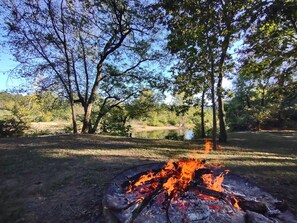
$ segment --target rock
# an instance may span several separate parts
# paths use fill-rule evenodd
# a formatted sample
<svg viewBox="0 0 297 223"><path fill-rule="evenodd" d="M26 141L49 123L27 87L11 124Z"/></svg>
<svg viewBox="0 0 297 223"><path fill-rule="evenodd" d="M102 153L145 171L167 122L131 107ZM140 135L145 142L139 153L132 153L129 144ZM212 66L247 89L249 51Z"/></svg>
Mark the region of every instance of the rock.
<svg viewBox="0 0 297 223"><path fill-rule="evenodd" d="M254 212L250 211L246 211L246 223L276 223L278 222L274 220L274 221L268 218L261 214Z"/></svg>
<svg viewBox="0 0 297 223"><path fill-rule="evenodd" d="M280 210L280 211L284 211L288 210L288 204L284 201L279 201L275 203L276 208Z"/></svg>
<svg viewBox="0 0 297 223"><path fill-rule="evenodd" d="M266 214L268 210L268 209L265 203L252 200L241 200L239 201L239 205L243 210L247 211L251 211L256 212L262 214Z"/></svg>

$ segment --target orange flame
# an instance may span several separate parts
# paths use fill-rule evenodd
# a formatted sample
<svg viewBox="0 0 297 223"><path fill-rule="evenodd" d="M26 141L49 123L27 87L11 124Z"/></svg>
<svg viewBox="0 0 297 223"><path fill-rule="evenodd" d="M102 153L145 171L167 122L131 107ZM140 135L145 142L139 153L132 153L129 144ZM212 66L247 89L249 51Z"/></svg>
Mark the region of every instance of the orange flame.
<svg viewBox="0 0 297 223"><path fill-rule="evenodd" d="M213 145L211 141L209 140L205 140L204 146L205 150L204 149L204 154L208 154L212 151Z"/></svg>
<svg viewBox="0 0 297 223"><path fill-rule="evenodd" d="M195 176L195 171L205 167L203 160L189 159L183 159L185 160L180 160L176 162L170 161L164 166L160 172L156 173L152 171L148 173L143 175L135 182L131 184L127 191L128 192L132 192L136 188L141 186L149 182L152 189L156 189L158 186L158 182L163 182L162 188L166 191L168 195L175 195L179 191L185 191L190 184L193 180ZM204 174L200 177L204 180L203 181L207 188L218 191L223 191L222 184L224 178L224 174L222 173L216 177L212 174Z"/></svg>
<svg viewBox="0 0 297 223"><path fill-rule="evenodd" d="M183 191L188 187L190 183L193 179L195 174L195 170L204 167L204 164L194 159L189 159L187 160L181 160L176 163L177 164L174 170L175 174L169 177L167 181L163 184L163 187L167 192L171 196L172 192Z"/></svg>
<svg viewBox="0 0 297 223"><path fill-rule="evenodd" d="M232 196L231 197L231 198L234 203L233 205L236 209L241 210L241 209L239 205L239 201L236 197Z"/></svg>
<svg viewBox="0 0 297 223"><path fill-rule="evenodd" d="M205 174L200 177L202 178L204 183L206 186L206 188L217 191L221 192L223 191L222 184L224 179L224 175L222 172L219 176L215 177L214 176L213 174Z"/></svg>
<svg viewBox="0 0 297 223"><path fill-rule="evenodd" d="M192 158L193 159L183 159L175 162L171 160L158 172L151 171L146 174L142 175L136 182L130 182L130 186L127 190L128 194L136 189L137 189L139 197L144 196L144 193L151 193L159 187L163 186L162 187L167 194L173 199L177 197L178 192L184 192L188 187L195 177L195 173L198 169L209 168L209 165L205 166L205 160L200 160ZM206 188L216 191L222 192L223 190L222 184L224 179L224 175L229 173L231 171L227 170L216 177L212 173L203 174L199 176L203 182ZM204 154L208 154L212 149L212 141L206 140L204 147L205 149ZM202 194L198 193L197 195L203 199L212 200L216 200L217 198ZM240 209L238 205L238 200L232 196L232 202L236 208ZM211 167L219 167L219 165L211 165Z"/></svg>

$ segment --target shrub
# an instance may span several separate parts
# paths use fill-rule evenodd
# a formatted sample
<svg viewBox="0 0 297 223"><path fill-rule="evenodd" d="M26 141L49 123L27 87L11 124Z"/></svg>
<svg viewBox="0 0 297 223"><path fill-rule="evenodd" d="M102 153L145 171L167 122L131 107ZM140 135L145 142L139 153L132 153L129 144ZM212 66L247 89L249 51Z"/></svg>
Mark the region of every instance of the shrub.
<svg viewBox="0 0 297 223"><path fill-rule="evenodd" d="M0 137L4 137L19 136L24 135L24 131L28 129L29 127L27 123L21 120L17 120L16 118L9 118L11 119L4 120L0 120Z"/></svg>

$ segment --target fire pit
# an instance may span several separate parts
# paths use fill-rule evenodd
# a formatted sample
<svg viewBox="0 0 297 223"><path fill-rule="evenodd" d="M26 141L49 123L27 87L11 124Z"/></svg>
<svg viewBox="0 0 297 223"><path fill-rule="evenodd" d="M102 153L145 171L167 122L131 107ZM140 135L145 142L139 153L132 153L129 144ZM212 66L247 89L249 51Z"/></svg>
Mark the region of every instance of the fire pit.
<svg viewBox="0 0 297 223"><path fill-rule="evenodd" d="M184 159L175 162L171 161L166 164L160 163L142 165L125 171L115 177L108 187L104 196L103 203L105 222L110 223L128 223L133 222L160 223L164 222L173 223L185 223L189 222L210 223L278 223L297 223L297 218L287 209L285 204L279 201L266 192L247 180L211 164L207 164L205 160L188 159Z"/></svg>

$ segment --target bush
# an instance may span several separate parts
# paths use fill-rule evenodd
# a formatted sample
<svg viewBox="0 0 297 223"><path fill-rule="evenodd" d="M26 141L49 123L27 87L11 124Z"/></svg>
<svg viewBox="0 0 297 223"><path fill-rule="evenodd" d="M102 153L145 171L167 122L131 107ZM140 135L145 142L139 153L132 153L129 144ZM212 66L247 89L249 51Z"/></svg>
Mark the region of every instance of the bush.
<svg viewBox="0 0 297 223"><path fill-rule="evenodd" d="M4 137L19 136L24 135L24 131L28 129L29 127L27 123L23 121L19 120L18 120L15 118L9 118L11 119L4 120L0 120L0 137Z"/></svg>
<svg viewBox="0 0 297 223"><path fill-rule="evenodd" d="M131 126L126 124L127 118L125 111L120 109L114 109L104 116L101 122L101 126L100 128L101 132L106 133L113 135L128 136L131 128Z"/></svg>

